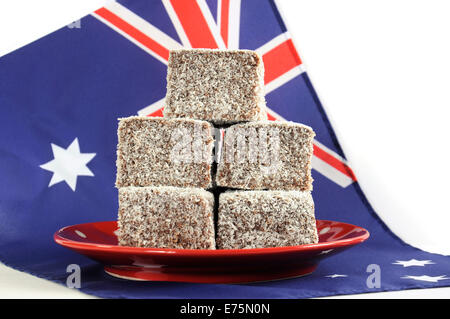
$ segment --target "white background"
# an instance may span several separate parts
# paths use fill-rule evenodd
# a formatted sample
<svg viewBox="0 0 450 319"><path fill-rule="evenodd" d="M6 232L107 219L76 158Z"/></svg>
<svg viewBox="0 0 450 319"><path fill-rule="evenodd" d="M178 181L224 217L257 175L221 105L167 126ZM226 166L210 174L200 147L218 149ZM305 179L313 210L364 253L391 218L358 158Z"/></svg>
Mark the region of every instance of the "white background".
<svg viewBox="0 0 450 319"><path fill-rule="evenodd" d="M377 212L392 230L409 244L432 252L450 254L450 210L447 202L450 173L447 167L449 159L448 124L450 104L450 18L450 2L443 0L379 0L375 1L341 0L278 0L278 4L314 85L334 127L348 159L365 193ZM1 0L0 5L0 56L39 38L93 11L109 1L103 0L27 0ZM0 266L0 297L86 297L79 292ZM450 297L450 289L444 288L374 294L369 297Z"/></svg>

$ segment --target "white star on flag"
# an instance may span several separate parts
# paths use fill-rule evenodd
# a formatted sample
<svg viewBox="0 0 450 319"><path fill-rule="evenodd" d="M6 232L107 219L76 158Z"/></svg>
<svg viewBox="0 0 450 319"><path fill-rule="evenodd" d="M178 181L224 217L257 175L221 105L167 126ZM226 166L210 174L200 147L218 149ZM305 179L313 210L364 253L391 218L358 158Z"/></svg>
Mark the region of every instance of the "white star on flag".
<svg viewBox="0 0 450 319"><path fill-rule="evenodd" d="M436 283L437 282L441 280L445 280L450 279L444 275L438 276L431 276L423 275L421 276L405 276L400 278L405 279L411 279L419 281L423 281Z"/></svg>
<svg viewBox="0 0 450 319"><path fill-rule="evenodd" d="M402 265L403 267L418 266L423 266L431 264L436 264L430 260L420 260L412 259L408 261L404 261L398 260L394 263L392 264L397 265Z"/></svg>
<svg viewBox="0 0 450 319"><path fill-rule="evenodd" d="M96 153L82 153L81 154L77 137L74 140L67 149L65 149L52 143L51 145L54 157L54 159L39 166L43 169L53 172L53 175L48 186L50 187L64 180L70 188L74 191L76 190L77 176L94 176L91 170L85 165L88 163L96 156Z"/></svg>
<svg viewBox="0 0 450 319"><path fill-rule="evenodd" d="M349 276L346 275L338 274L334 274L332 275L328 275L324 277L332 278L347 277Z"/></svg>

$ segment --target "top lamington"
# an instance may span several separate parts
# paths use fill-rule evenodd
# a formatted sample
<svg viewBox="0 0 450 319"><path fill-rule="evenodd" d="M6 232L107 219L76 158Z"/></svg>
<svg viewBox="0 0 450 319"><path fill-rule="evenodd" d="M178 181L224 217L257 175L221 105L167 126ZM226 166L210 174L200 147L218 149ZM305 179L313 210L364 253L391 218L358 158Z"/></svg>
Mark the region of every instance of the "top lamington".
<svg viewBox="0 0 450 319"><path fill-rule="evenodd" d="M164 116L170 118L190 118L210 121L216 124L223 124L267 119L264 95L264 70L262 58L258 53L248 50L222 50L200 49L183 49L170 51L167 75L167 92L164 111Z"/></svg>

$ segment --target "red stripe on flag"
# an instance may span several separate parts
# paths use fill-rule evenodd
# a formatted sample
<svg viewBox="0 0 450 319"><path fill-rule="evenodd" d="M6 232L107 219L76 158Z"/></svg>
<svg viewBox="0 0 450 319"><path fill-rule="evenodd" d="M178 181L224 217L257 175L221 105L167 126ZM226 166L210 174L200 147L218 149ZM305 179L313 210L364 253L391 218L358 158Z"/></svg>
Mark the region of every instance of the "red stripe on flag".
<svg viewBox="0 0 450 319"><path fill-rule="evenodd" d="M121 18L105 8L101 8L94 12L98 15L119 29L143 45L158 55L163 59L168 60L169 56L169 50L158 43L134 27Z"/></svg>
<svg viewBox="0 0 450 319"><path fill-rule="evenodd" d="M345 175L349 177L354 181L356 181L356 177L350 167L340 160L336 158L322 149L316 145L314 145L314 155L339 171Z"/></svg>
<svg viewBox="0 0 450 319"><path fill-rule="evenodd" d="M163 107L159 109L152 113L146 115L146 116L151 117L163 117Z"/></svg>
<svg viewBox="0 0 450 319"><path fill-rule="evenodd" d="M221 5L221 13L220 24L221 22L220 28L222 37L224 42L227 47L228 45L228 36L229 16L229 7L230 5L229 0L222 0Z"/></svg>
<svg viewBox="0 0 450 319"><path fill-rule="evenodd" d="M213 49L218 47L213 35L205 19L197 2L193 0L169 0L188 38L190 43L193 48L208 48Z"/></svg>
<svg viewBox="0 0 450 319"><path fill-rule="evenodd" d="M303 64L297 52L291 39L287 40L263 55L263 60L265 68L265 84L266 84L277 78L282 75L288 71L301 64Z"/></svg>

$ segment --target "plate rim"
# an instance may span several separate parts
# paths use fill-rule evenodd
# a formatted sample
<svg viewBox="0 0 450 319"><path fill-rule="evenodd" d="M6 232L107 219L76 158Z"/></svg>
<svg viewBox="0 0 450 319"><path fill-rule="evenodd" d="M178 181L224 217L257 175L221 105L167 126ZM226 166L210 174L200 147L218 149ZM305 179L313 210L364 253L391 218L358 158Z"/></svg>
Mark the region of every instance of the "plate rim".
<svg viewBox="0 0 450 319"><path fill-rule="evenodd" d="M60 229L54 233L53 238L56 243L64 247L85 251L100 252L98 251L106 252L128 254L160 254L177 256L181 257L210 256L218 256L223 257L230 256L234 257L238 255L261 255L283 253L301 251L309 251L324 250L332 248L338 248L356 245L365 241L370 237L369 231L365 228L348 223L329 220L317 220L317 221L343 224L354 228L358 228L365 233L352 238L343 239L327 242L321 242L313 244L308 244L292 246L257 248L241 249L181 249L159 248L136 247L113 245L88 243L76 241L62 237L60 233L69 228L74 228L83 225L103 223L113 223L118 221L103 221L84 223L66 226Z"/></svg>

